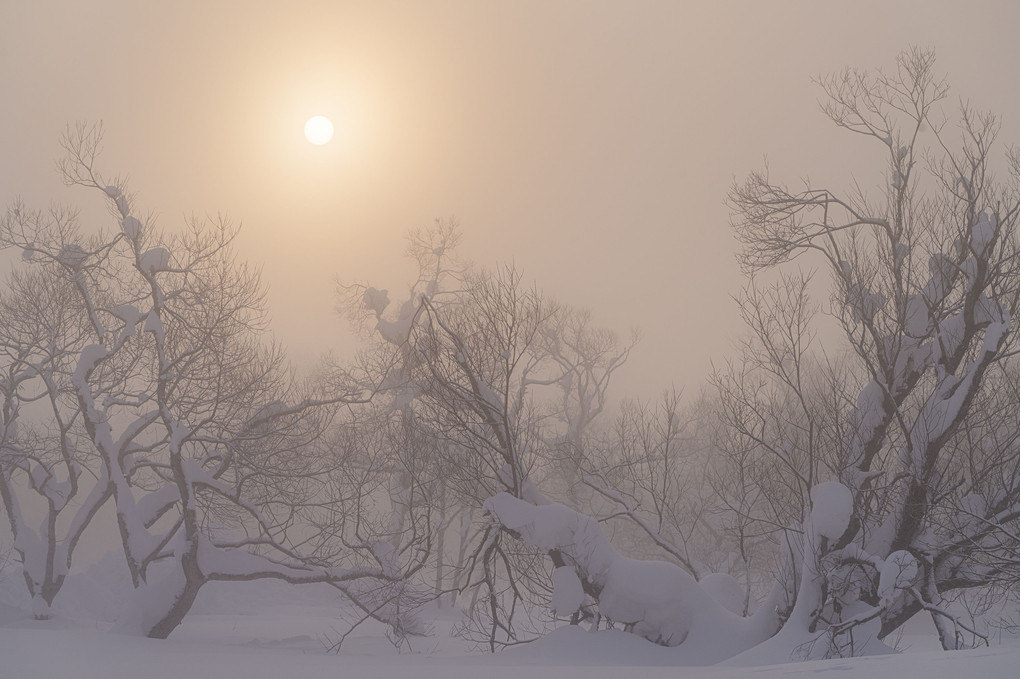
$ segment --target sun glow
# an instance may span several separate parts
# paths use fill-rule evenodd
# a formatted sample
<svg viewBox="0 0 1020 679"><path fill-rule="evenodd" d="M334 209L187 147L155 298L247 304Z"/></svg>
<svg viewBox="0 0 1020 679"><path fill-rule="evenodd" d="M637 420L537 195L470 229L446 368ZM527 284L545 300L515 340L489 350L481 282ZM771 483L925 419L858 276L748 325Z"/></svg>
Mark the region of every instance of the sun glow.
<svg viewBox="0 0 1020 679"><path fill-rule="evenodd" d="M334 127L331 121L326 117L321 115L317 115L309 119L306 123L304 129L305 136L310 143L317 145L323 145L329 142L333 138L334 132Z"/></svg>

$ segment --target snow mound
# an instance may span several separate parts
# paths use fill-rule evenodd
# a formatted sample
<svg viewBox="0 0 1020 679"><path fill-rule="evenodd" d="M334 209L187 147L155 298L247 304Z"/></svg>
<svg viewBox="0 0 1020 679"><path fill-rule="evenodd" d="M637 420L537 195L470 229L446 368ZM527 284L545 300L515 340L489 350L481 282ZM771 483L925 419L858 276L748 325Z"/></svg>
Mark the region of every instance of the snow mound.
<svg viewBox="0 0 1020 679"><path fill-rule="evenodd" d="M377 322L376 329L385 340L395 345L402 345L407 341L416 313L416 307L409 299L401 307L399 315L397 319L393 321L381 318Z"/></svg>
<svg viewBox="0 0 1020 679"><path fill-rule="evenodd" d="M138 265L139 269L150 274L168 269L170 264L171 257L170 253L166 248L160 247L155 247L143 253L139 256Z"/></svg>
<svg viewBox="0 0 1020 679"><path fill-rule="evenodd" d="M62 247L57 256L57 260L62 264L70 268L78 268L86 260L88 255L82 247L76 244L69 244Z"/></svg>
<svg viewBox="0 0 1020 679"><path fill-rule="evenodd" d="M724 573L711 573L704 576L698 583L704 591L725 609L737 615L743 616L745 592L740 583L731 575Z"/></svg>
<svg viewBox="0 0 1020 679"><path fill-rule="evenodd" d="M636 636L619 630L606 630L591 632L577 625L561 627L526 645L509 649L499 655L498 660L521 665L548 665L598 667L656 666L668 667L677 665L675 649L658 646Z"/></svg>
<svg viewBox="0 0 1020 679"><path fill-rule="evenodd" d="M810 493L812 504L810 520L815 533L830 540L836 540L846 531L851 519L853 508L853 497L851 491L845 486L837 482L823 482L813 486Z"/></svg>
<svg viewBox="0 0 1020 679"><path fill-rule="evenodd" d="M622 556L614 548L596 520L556 503L534 505L503 492L487 499L483 508L494 520L529 544L544 551L557 550L579 579L591 585L597 596L598 610L602 615L647 640L665 646L683 646L684 663L695 665L710 664L740 652L767 637L769 624L762 619L741 618L717 604L690 574L674 564L663 561L638 560Z"/></svg>
<svg viewBox="0 0 1020 679"><path fill-rule="evenodd" d="M366 308L374 312L379 318L389 304L388 290L379 290L373 287L368 287L363 294L363 302Z"/></svg>
<svg viewBox="0 0 1020 679"><path fill-rule="evenodd" d="M918 564L913 555L906 551L901 550L892 553L885 560L880 573L880 579L878 594L884 603L891 602L896 590L909 588L918 572Z"/></svg>
<svg viewBox="0 0 1020 679"><path fill-rule="evenodd" d="M555 569L552 574L553 590L553 595L549 606L555 614L561 616L570 616L579 610L584 601L585 596L581 582L572 568L566 566Z"/></svg>
<svg viewBox="0 0 1020 679"><path fill-rule="evenodd" d="M142 225L138 219L128 214L122 221L122 230L130 239L135 239L141 231Z"/></svg>

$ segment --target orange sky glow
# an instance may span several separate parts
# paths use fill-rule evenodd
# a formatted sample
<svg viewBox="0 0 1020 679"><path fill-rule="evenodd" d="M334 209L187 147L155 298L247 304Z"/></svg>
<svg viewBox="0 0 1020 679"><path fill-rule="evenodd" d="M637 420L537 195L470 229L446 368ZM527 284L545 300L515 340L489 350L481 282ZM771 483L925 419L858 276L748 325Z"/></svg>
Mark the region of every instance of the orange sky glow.
<svg viewBox="0 0 1020 679"><path fill-rule="evenodd" d="M887 66L909 45L933 46L956 96L1003 115L1002 139L1020 143L1020 94L1014 79L1020 60L1020 5L1012 2L579 2L139 2L43 0L6 6L0 26L0 159L0 201L89 203L91 197L62 187L53 167L62 130L76 121L103 121L106 134L103 168L128 177L139 204L170 226L190 215L228 214L243 225L240 253L264 269L274 330L299 366L309 366L321 352L350 353L355 345L345 321L335 313L334 279L365 281L399 292L412 270L401 257L407 230L453 214L465 229L463 255L481 265L512 261L552 297L593 310L597 321L624 334L636 325L645 337L620 383L631 394L653 395L673 383L696 388L742 332L732 297L742 285L724 201L730 183L768 160L774 175L844 185L854 177L877 182L881 166L819 115L813 77L848 66ZM336 127L334 140L319 148L305 141L302 126L313 114L327 115Z"/></svg>

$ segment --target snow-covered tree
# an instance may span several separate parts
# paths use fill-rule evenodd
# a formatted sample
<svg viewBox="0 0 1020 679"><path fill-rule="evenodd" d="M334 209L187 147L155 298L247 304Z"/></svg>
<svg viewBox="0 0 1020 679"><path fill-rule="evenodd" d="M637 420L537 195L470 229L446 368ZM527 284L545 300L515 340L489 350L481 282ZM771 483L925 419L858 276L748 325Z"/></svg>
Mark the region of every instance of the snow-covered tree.
<svg viewBox="0 0 1020 679"><path fill-rule="evenodd" d="M859 180L848 194L814 186L792 191L759 171L732 189L733 223L745 249L741 260L749 274L780 267L801 256L829 273L833 294L829 310L842 326L853 361L809 364L810 314L805 280L789 276L774 288L751 288L744 309L757 338L749 355L757 365L726 384L728 418L750 459L771 460L772 474L743 484L762 492L769 505L765 514L752 505L732 505L746 517L772 522L784 545L771 594L750 619L725 618L679 565L634 563L613 551L599 525L582 515L503 492L485 503L494 524L561 559L603 613L652 641L675 646L721 634L730 641L713 646L716 657L741 652L763 642L806 656L859 652L865 638L885 638L921 609L929 612L945 648L958 648L973 631L945 605L952 591L996 584L1015 562L1020 507L1020 476L1016 476L1015 410L992 419L975 407L1014 381L1012 320L1020 294L1017 222L1020 217L1020 154L1008 151L1001 182L994 175L996 119L963 106L957 135L950 134L938 111L948 89L934 74L933 54L913 49L901 56L893 73L847 71L821 81L828 100L825 111L838 126L877 146L884 166L877 191L866 191ZM845 383L864 376L856 393Z"/></svg>
<svg viewBox="0 0 1020 679"><path fill-rule="evenodd" d="M333 526L328 518L338 511L331 473L337 461L322 437L338 405L362 400L362 390L354 385L319 397L290 378L280 349L264 341L264 295L257 271L236 260L230 248L237 230L223 219L211 224L192 222L179 233L160 232L153 220L138 216L122 184L105 182L94 167L101 137L98 128L81 126L65 138L64 180L100 193L118 222L115 231L86 233L75 220L6 218L2 244L22 249L35 278L56 290L74 312L71 342L45 328L54 338L41 358L28 352L9 374L16 380L5 391L8 424L28 392L16 382L37 373L43 381L59 369L66 383L54 380L63 400L54 410L53 438L64 438L72 425L90 456L95 489L70 526L71 543L57 555L62 565L83 523L105 497L111 498L134 593L118 622L119 630L166 638L189 611L201 587L209 581L275 578L294 583L327 582L400 632L416 632L413 621L378 596L405 575L382 540L341 541L326 533L308 533L315 526ZM48 522L73 491L82 467L78 453L38 438L50 458L42 459L7 426L12 442L4 448L5 480L22 469L32 489L49 500ZM35 562L55 560L46 550L46 537L36 534L43 551L25 555L27 579L47 570ZM45 285L37 284L36 304L47 303Z"/></svg>
<svg viewBox="0 0 1020 679"><path fill-rule="evenodd" d="M417 406L420 418L428 423L446 453L446 485L464 505L476 508L490 495L509 489L516 497L535 488L529 480L545 443L540 433L542 416L531 397L535 386L547 383L542 369L545 355L538 350L543 324L552 316L552 308L535 288L524 285L521 274L510 266L494 272L470 272L455 303L441 307L424 298L409 337L413 381L419 391ZM475 540L462 587L473 587L473 600L480 604L478 637L494 649L499 637L509 640L520 638L519 619L528 617L529 609L518 604L535 599L526 583L542 566L534 550L501 543L498 533L485 526Z"/></svg>
<svg viewBox="0 0 1020 679"><path fill-rule="evenodd" d="M434 435L434 429L418 415L417 399L421 391L413 375L414 356L409 340L413 325L425 302L438 309L457 302L462 279L468 267L460 262L457 251L462 235L456 219L438 219L428 226L408 232L405 255L417 265L417 276L402 300L391 302L389 290L377 288L367 283L338 283L339 311L364 333L366 344L356 362L362 382L377 392L371 416L374 420L367 428L386 434L375 439L379 473L386 479L382 493L387 499L390 512L388 526L395 547L406 550L411 543L398 545L405 525L417 525L416 515L429 514L432 525L427 528L428 539L433 541L434 594L437 598L454 586L447 582L451 574L455 580L463 562L471 510L461 502L449 487L448 466L451 459L450 443ZM462 526L457 560L447 563L448 530L458 518Z"/></svg>
<svg viewBox="0 0 1020 679"><path fill-rule="evenodd" d="M915 49L900 56L895 72L870 74L850 70L821 81L828 99L824 111L839 126L876 145L884 157L885 171L879 190L869 193L858 187L848 194L810 185L795 192L771 181L767 173L755 173L732 191L736 231L746 247L742 262L752 274L805 255L828 270L835 291L830 305L867 380L842 416L842 434L830 459L812 458L829 466L849 502L840 501L839 531L823 531L803 543L804 558L795 610L809 631L828 628L832 643L839 644L854 627L874 618L881 621L878 638L884 638L920 609L929 611L946 649L962 645L965 629L943 604L951 591L989 584L999 567L971 556L1002 543L1020 515L1020 477L997 475L994 486L984 477L1016 454L1006 445L985 458L963 452L984 417L973 406L1009 365L1015 338L1012 321L1020 291L1015 274L1018 262L1017 221L1020 216L1020 156L1007 152L1004 181L995 179L997 119L963 105L956 135L940 116L939 105L948 90L935 76L933 54ZM813 486L809 499L816 505L819 486ZM1000 425L1015 430L1015 422L1004 418Z"/></svg>
<svg viewBox="0 0 1020 679"><path fill-rule="evenodd" d="M71 378L87 328L82 309L73 303L74 290L67 280L36 270L17 270L11 273L6 291L0 295L0 353L3 377L0 387L2 434L0 438L0 493L35 616L45 620L70 568L75 547L100 507L110 498L111 487L105 475L94 476L95 455L84 439L80 419L72 405ZM46 215L34 213L20 205L11 209L0 224L0 233L9 234L46 219L65 224L71 213L56 209Z"/></svg>
<svg viewBox="0 0 1020 679"><path fill-rule="evenodd" d="M472 527L472 517L489 495L508 489L520 493L531 487L536 470L560 490L564 470L577 482L579 448L589 426L603 412L612 375L625 363L634 342L622 346L613 333L594 326L590 313L549 302L511 266L486 271L458 263L456 248L461 238L455 221L438 220L433 226L411 232L407 254L417 263L419 274L404 301L391 306L389 292L366 284L340 285L341 310L362 327L373 325L375 342L362 360L369 383L381 384L408 431L415 431L415 456L429 458L435 480L421 501L431 503L436 516L436 592L443 591L447 529L459 518L458 552L452 560L455 593L470 589L473 611L485 607L486 629L475 630L479 639L493 647L497 633L507 639L518 638L509 611L527 612L514 604L523 593L525 579L544 596L547 586L531 572L542 569L534 550L491 543L488 523ZM567 483L567 492L575 492L580 483ZM410 478L396 465L400 478ZM479 603L480 588L488 591Z"/></svg>

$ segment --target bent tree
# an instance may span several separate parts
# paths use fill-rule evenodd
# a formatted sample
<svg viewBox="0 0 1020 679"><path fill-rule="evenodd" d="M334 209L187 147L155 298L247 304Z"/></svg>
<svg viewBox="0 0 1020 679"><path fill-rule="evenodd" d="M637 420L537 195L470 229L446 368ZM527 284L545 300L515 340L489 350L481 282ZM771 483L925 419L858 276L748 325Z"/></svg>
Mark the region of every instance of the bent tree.
<svg viewBox="0 0 1020 679"><path fill-rule="evenodd" d="M859 180L849 192L809 184L796 190L774 181L766 171L755 172L732 188L733 226L744 247L740 261L749 275L776 269L786 277L778 290L799 290L787 267L806 262L828 274L832 294L828 310L841 326L850 365L830 373L863 378L849 398L846 385L829 381L830 396L798 381L804 328L791 329L786 349L768 352L785 340L767 331L757 360L786 386L785 405L797 409L796 398L820 392L823 404L803 402L804 416L786 418L787 430L801 423L819 427L798 457L767 427L737 431L751 460L772 456L777 474L790 474L793 523L785 529L784 552L769 598L749 620L722 615L679 566L640 566L614 553L595 522L563 507L553 509L502 494L486 504L492 522L544 550L556 549L602 613L652 641L675 646L730 630L728 643L717 645L717 656L733 655L765 640L806 656L854 653L865 637L885 638L919 610L930 614L944 648L958 648L973 639L972 630L945 605L955 591L1000 584L1015 576L1020 495L1015 409L994 413L981 406L1000 405L1016 387L1014 316L1020 292L1017 222L1020 217L1020 153L996 151L997 118L962 105L956 126L940 115L949 88L935 76L933 54L915 49L901 55L893 72L848 70L822 80L825 114L838 126L878 150L881 166L872 191ZM752 318L808 319L806 295L752 295ZM740 400L754 417L754 399ZM782 310L764 308L774 302L786 305Z"/></svg>
<svg viewBox="0 0 1020 679"><path fill-rule="evenodd" d="M882 639L922 608L930 613L945 649L963 645L965 626L944 607L945 596L955 590L993 585L1015 546L1015 524L1020 512L1020 477L1015 472L1016 450L1006 432L1016 429L1015 412L990 420L974 404L988 398L991 385L1011 375L1015 340L1012 318L1017 308L1018 245L1016 229L1020 204L1020 155L1006 152L1004 181L995 180L997 118L963 105L957 126L942 120L939 111L948 89L934 74L934 54L915 49L900 56L895 72L870 74L850 70L821 81L828 101L823 110L835 124L879 148L886 166L881 187L871 195L859 189L848 194L810 185L796 192L772 181L766 173L753 173L731 193L736 231L745 246L741 262L750 273L777 267L804 254L828 271L835 290L829 308L839 321L852 354L869 379L841 418L845 432L835 447L835 470L853 502L844 531L806 550L799 596L811 597L803 619L810 631L828 625L833 643L845 642L853 628L873 620L881 621L877 634Z"/></svg>

